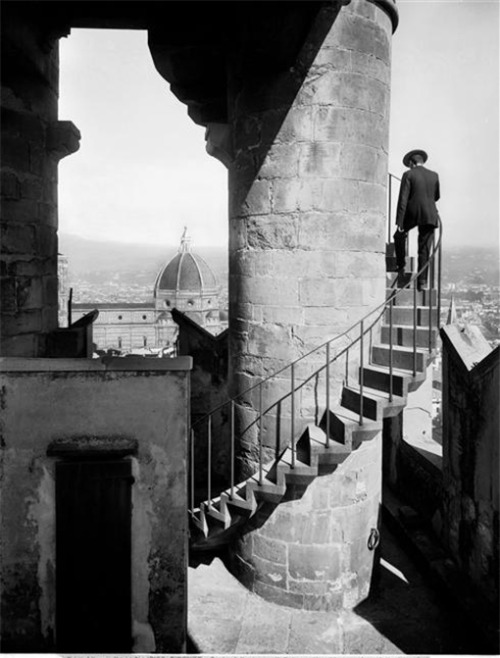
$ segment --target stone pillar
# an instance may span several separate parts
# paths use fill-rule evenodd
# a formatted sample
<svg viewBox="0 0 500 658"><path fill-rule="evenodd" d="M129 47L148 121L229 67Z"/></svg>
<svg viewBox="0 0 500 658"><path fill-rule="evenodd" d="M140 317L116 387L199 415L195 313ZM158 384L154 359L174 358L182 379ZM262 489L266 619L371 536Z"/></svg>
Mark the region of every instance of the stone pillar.
<svg viewBox="0 0 500 658"><path fill-rule="evenodd" d="M61 31L50 31L42 21L33 20L31 25L26 18L26 10L21 9L22 21L11 3L10 8L3 11L2 46L2 140L1 187L2 191L1 240L1 282L2 304L0 353L5 356L29 356L44 355L43 335L58 327L57 198L57 167L59 158L78 149L79 133L71 122L59 122L57 118L58 92L58 41Z"/></svg>
<svg viewBox="0 0 500 658"><path fill-rule="evenodd" d="M380 7L365 0L355 0L340 10L332 4L321 11L293 70L268 72L267 79L232 74L233 162L230 169L230 377L234 395L330 339L346 331L385 299L385 245L391 18ZM232 568L246 586L269 600L293 607L316 610L338 610L355 606L368 595L377 536L381 490L381 430L369 441L363 444L332 472L318 476L304 489L289 486L282 502L273 509L263 508L234 545ZM325 406L324 377L312 381L296 395L296 437L307 422L317 421ZM263 442L271 458L279 438L290 443L288 400L272 419L263 423ZM256 426L240 440L241 474L255 471L259 439ZM263 388L262 403L266 408L290 388L290 367ZM237 419L240 430L257 415L261 399L256 392L243 396ZM312 353L307 364L294 367L296 381L302 381L325 360L325 350ZM331 404L341 392L346 365L343 359L331 372ZM359 334L353 332L334 345L332 355ZM356 354L351 354L349 365L356 377Z"/></svg>
<svg viewBox="0 0 500 658"><path fill-rule="evenodd" d="M332 4L321 10L293 69L248 71L234 64L230 72L230 118L233 134L233 160L229 167L230 257L229 301L230 309L230 377L232 394L237 394L324 342L343 332L385 299L385 236L389 101L391 20L387 12L366 0L354 0L347 7ZM316 392L312 384L301 391L296 400L297 430L317 414ZM242 475L255 471L256 426L240 441ZM291 388L289 369L263 390L263 404L268 406ZM255 417L260 396L248 394L237 409L237 423L240 430ZM266 418L265 446L270 456L276 447L276 423ZM332 376L332 401L340 392L345 363ZM280 425L284 437L291 407L287 401L281 409ZM312 356L311 363L324 363L325 353ZM296 373L299 378L309 373L309 365Z"/></svg>

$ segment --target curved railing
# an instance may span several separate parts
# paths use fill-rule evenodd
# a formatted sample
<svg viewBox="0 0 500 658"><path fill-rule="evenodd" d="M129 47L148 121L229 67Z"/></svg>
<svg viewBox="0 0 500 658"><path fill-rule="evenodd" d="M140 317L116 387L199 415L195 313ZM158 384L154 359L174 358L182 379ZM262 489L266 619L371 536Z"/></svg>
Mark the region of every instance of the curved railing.
<svg viewBox="0 0 500 658"><path fill-rule="evenodd" d="M413 377L417 372L417 279L428 269L429 293L427 302L429 311L429 334L428 351L432 351L433 309L433 283L437 283L437 326L439 326L441 299L441 257L442 225L439 219L438 238L434 243L428 263L413 275L402 288L396 288L397 274L391 287L392 291L389 297L342 333L316 347L261 381L216 407L191 425L190 504L190 513L195 514L195 472L194 443L197 428L206 423L207 451L207 478L206 489L201 499L207 501L208 510L213 497L212 486L212 428L215 415L225 412L229 421L230 451L230 465L229 486L223 488L233 497L235 492L235 406L256 391L259 404L255 418L238 432L240 438L253 427L258 426L258 470L255 474L262 485L264 469L263 423L266 415L275 409L279 410L285 401L290 400L291 468L294 468L297 454L295 425L296 417L296 397L300 389L324 372L325 376L325 411L330 411L330 371L332 364L345 355L345 372L344 385L349 385L349 357L355 349L359 351L359 369L363 370L367 341L371 347L374 330L386 313L389 317L389 402L393 399L392 383L393 379L393 307L403 289L413 289ZM264 409L263 389L271 381L289 372L290 390ZM321 351L325 352L323 365L315 366L313 371L297 380L297 369L307 359ZM401 180L389 173L388 238L391 243L392 179ZM359 425L363 425L363 376L358 381L360 392ZM332 346L346 336L351 341L332 356ZM330 445L330 414L326 412L325 447ZM354 333L355 339L349 338Z"/></svg>

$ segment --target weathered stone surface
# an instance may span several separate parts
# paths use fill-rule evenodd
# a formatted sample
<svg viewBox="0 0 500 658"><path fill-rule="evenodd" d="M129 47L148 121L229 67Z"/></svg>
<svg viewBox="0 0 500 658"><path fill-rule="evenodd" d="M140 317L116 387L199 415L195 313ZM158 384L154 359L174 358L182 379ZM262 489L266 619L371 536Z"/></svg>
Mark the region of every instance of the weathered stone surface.
<svg viewBox="0 0 500 658"><path fill-rule="evenodd" d="M24 172L29 170L30 160L30 155L29 142L24 138L5 131L2 135L2 162L4 167L8 167L19 172Z"/></svg>
<svg viewBox="0 0 500 658"><path fill-rule="evenodd" d="M335 581L340 575L340 552L338 547L330 546L319 546L306 543L298 545L290 545L289 550L289 568L291 577L297 579L304 578L310 580L324 580Z"/></svg>
<svg viewBox="0 0 500 658"><path fill-rule="evenodd" d="M260 178L265 179L294 179L299 173L299 169L300 161L297 157L297 150L295 142L289 143L280 143L278 142L273 144L263 164L258 173Z"/></svg>
<svg viewBox="0 0 500 658"><path fill-rule="evenodd" d="M231 276L230 281L234 284L238 284L233 287L234 299L238 299L240 303L245 303L259 305L269 305L279 298L285 306L295 306L298 302L298 290L294 281L292 281L284 274L281 278L275 277L254 277L247 279L243 277Z"/></svg>
<svg viewBox="0 0 500 658"><path fill-rule="evenodd" d="M267 585L285 590L288 590L288 574L287 565L264 559L254 553L251 559L254 567L259 576L258 582Z"/></svg>
<svg viewBox="0 0 500 658"><path fill-rule="evenodd" d="M300 180L296 179L286 179L284 180L274 180L273 185L272 208L274 213L281 214L285 214L296 213L299 208Z"/></svg>
<svg viewBox="0 0 500 658"><path fill-rule="evenodd" d="M285 653L288 640L288 629L291 611L285 608L273 607L272 613L260 607L252 596L247 605L237 646L238 653ZM256 638L256 628L260 629Z"/></svg>
<svg viewBox="0 0 500 658"><path fill-rule="evenodd" d="M0 352L3 354L7 354L12 357L28 357L38 355L38 336L31 334L26 335L4 336L1 341Z"/></svg>
<svg viewBox="0 0 500 658"><path fill-rule="evenodd" d="M37 201L25 199L18 199L14 200L6 199L2 200L1 207L2 217L3 221L8 223L31 224L36 223L38 216L38 206Z"/></svg>
<svg viewBox="0 0 500 658"><path fill-rule="evenodd" d="M303 279L299 285L299 300L306 306L320 307L323 306L336 308L340 308L348 306L356 306L359 302L364 285L362 280L342 279L337 278L333 280L315 279Z"/></svg>
<svg viewBox="0 0 500 658"><path fill-rule="evenodd" d="M35 311L26 311L13 316L5 315L3 321L3 335L8 336L14 336L33 332L38 334L42 328L42 313L37 310Z"/></svg>
<svg viewBox="0 0 500 658"><path fill-rule="evenodd" d="M265 356L267 353L267 346L270 341L276 345L275 349L274 356L278 358L286 358L288 352L287 345L289 338L289 328L276 325L267 324L265 325L253 325L249 327L248 342L248 350L250 355L261 355Z"/></svg>
<svg viewBox="0 0 500 658"><path fill-rule="evenodd" d="M342 146L340 157L340 164L346 178L352 178L357 180L375 182L384 185L387 177L387 155L379 150L363 145L364 146L348 144Z"/></svg>
<svg viewBox="0 0 500 658"><path fill-rule="evenodd" d="M14 173L3 171L1 174L1 184L2 196L6 199L19 199L21 192L21 185L17 177Z"/></svg>
<svg viewBox="0 0 500 658"><path fill-rule="evenodd" d="M257 581L254 586L254 592L258 595L267 600L281 606L298 609L303 608L304 596L301 594L288 592L278 587L276 587Z"/></svg>
<svg viewBox="0 0 500 658"><path fill-rule="evenodd" d="M387 137L388 121L363 109L340 107L327 105L319 107L315 117L314 132L314 139L320 141L327 141L340 142L344 144L353 143L370 146L387 151Z"/></svg>
<svg viewBox="0 0 500 658"><path fill-rule="evenodd" d="M333 171L338 170L342 166L341 151L342 148L340 144L329 142L320 142L312 141L301 146L299 160L299 175L302 180L309 177L320 178L330 178Z"/></svg>
<svg viewBox="0 0 500 658"><path fill-rule="evenodd" d="M477 327L462 328L452 324L442 328L443 350L443 487L441 537L463 570L486 599L498 606L499 520L498 465L499 461L498 432L499 349L492 349Z"/></svg>
<svg viewBox="0 0 500 658"><path fill-rule="evenodd" d="M351 51L351 66L353 71L376 79L388 86L390 85L390 69L387 64L387 62L382 60L372 53L366 53L354 51Z"/></svg>
<svg viewBox="0 0 500 658"><path fill-rule="evenodd" d="M311 109L307 107L302 107L292 106L286 115L285 119L280 127L280 131L276 138L278 142L285 143L291 143L296 144L302 142L310 142L312 138L312 132L313 126L311 118Z"/></svg>
<svg viewBox="0 0 500 658"><path fill-rule="evenodd" d="M42 283L41 279L19 278L16 281L17 309L21 310L42 309L44 298Z"/></svg>
<svg viewBox="0 0 500 658"><path fill-rule="evenodd" d="M287 559L286 544L279 540L275 540L258 535L255 535L254 549L255 555L267 560L269 560L277 564L285 564Z"/></svg>
<svg viewBox="0 0 500 658"><path fill-rule="evenodd" d="M344 594L340 588L329 592L320 596L309 594L304 596L304 609L307 610L327 612L342 610L344 603Z"/></svg>
<svg viewBox="0 0 500 658"><path fill-rule="evenodd" d="M243 199L243 207L245 211L249 216L256 215L266 215L270 213L271 209L271 200L270 183L266 180L257 180L253 182L252 186Z"/></svg>
<svg viewBox="0 0 500 658"><path fill-rule="evenodd" d="M336 654L343 654L342 634L341 627L338 619L331 615L320 618L312 612L309 620L304 612L299 613L293 612L290 627L290 634L288 648L289 653L298 655L305 654L309 655Z"/></svg>
<svg viewBox="0 0 500 658"><path fill-rule="evenodd" d="M289 583L290 591L296 593L304 595L313 595L313 598L318 599L326 593L327 589L327 582L323 581L321 582L303 579L297 580L290 579Z"/></svg>
<svg viewBox="0 0 500 658"><path fill-rule="evenodd" d="M335 33L339 47L345 47L356 51L374 55L385 63L389 63L390 53L390 43L388 31L380 27L379 23L374 20L365 20L347 11L340 14L336 24L337 29Z"/></svg>
<svg viewBox="0 0 500 658"><path fill-rule="evenodd" d="M278 216L272 215L263 219L249 218L247 225L247 236L248 246L254 249L290 249L295 247L297 243L297 219L292 216Z"/></svg>

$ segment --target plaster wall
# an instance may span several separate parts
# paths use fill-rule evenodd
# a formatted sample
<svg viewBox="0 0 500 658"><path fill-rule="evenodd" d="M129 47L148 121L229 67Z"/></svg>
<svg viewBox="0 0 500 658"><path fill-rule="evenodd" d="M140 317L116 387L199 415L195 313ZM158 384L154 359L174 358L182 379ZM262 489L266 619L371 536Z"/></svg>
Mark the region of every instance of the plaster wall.
<svg viewBox="0 0 500 658"><path fill-rule="evenodd" d="M466 573L488 601L498 608L499 598L499 509L500 502L498 477L499 469L499 352L497 347L493 352L477 327L467 327L461 331L455 324L443 327L443 436L444 492L442 538L461 568Z"/></svg>
<svg viewBox="0 0 500 658"><path fill-rule="evenodd" d="M133 650L137 652L185 651L187 571L187 520L186 511L187 429L189 409L189 372L192 359L185 357L176 359L105 359L101 360L69 359L0 359L2 416L0 423L2 443L2 543L1 552L2 606L2 649L26 652L53 651L57 646L55 580L57 566L55 552L55 462L62 457L48 457L48 447L68 442L75 449L98 448L103 442L110 451L115 443L125 440L137 443L137 450L130 456L135 482L132 488L132 594Z"/></svg>

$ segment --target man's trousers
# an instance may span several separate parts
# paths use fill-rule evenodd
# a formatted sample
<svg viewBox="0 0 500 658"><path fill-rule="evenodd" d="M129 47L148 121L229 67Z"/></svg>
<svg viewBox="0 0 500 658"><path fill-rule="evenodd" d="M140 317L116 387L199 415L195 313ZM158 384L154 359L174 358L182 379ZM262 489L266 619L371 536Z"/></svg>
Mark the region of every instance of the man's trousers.
<svg viewBox="0 0 500 658"><path fill-rule="evenodd" d="M435 227L430 225L422 225L418 227L418 271L420 272L429 261L430 254L431 254L434 241L434 233ZM401 232L397 231L394 235L395 251L397 266L400 270L404 269L407 249L406 245L407 241L407 232ZM427 285L429 266L424 271L419 274L417 283L419 288Z"/></svg>

